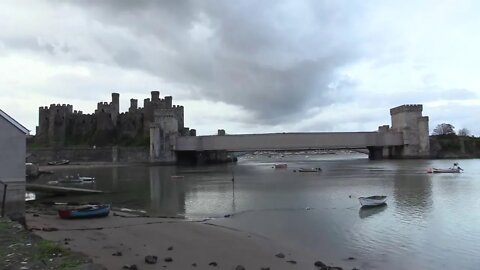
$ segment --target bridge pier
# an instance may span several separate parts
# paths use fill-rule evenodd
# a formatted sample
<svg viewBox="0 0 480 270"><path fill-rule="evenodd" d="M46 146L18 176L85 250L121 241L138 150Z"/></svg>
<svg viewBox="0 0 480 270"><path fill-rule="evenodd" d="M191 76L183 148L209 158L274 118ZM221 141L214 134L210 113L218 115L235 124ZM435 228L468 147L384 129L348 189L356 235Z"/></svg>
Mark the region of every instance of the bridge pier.
<svg viewBox="0 0 480 270"><path fill-rule="evenodd" d="M178 163L183 164L195 165L208 164L226 163L231 162L235 162L236 158L230 156L227 151L223 150L215 150L213 151L182 151L177 153L177 159Z"/></svg>
<svg viewBox="0 0 480 270"><path fill-rule="evenodd" d="M368 156L370 160L380 160L384 158L384 147L368 147L366 148L370 151L369 152Z"/></svg>
<svg viewBox="0 0 480 270"><path fill-rule="evenodd" d="M391 130L398 132L402 134L402 145L393 147L393 151L391 153L390 158L428 158L430 155L429 132L429 120L428 116L422 116L423 106L421 105L403 105L391 109L390 112L392 125Z"/></svg>

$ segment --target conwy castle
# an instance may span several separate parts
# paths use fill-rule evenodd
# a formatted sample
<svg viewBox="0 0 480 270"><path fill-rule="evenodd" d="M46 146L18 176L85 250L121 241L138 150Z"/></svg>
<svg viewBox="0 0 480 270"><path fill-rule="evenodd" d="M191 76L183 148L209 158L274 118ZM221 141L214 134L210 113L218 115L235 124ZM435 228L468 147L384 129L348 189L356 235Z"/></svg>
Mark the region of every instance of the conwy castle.
<svg viewBox="0 0 480 270"><path fill-rule="evenodd" d="M143 108L139 108L137 100L131 98L129 112L119 113L119 93L113 93L111 102L99 102L94 114L84 114L80 111L73 110L72 105L57 105L53 104L48 107L39 107L39 124L34 139L29 141L29 162L44 163L54 160L67 159L76 162L114 162L207 163L227 162L233 159L229 153L233 152L264 151L288 151L326 149L368 149L369 159L398 158L427 158L430 151L428 117L422 115L423 106L418 104L412 105L401 105L390 110L391 125L382 125L376 131L340 132L305 132L226 135L224 130L218 130L218 135L208 136L196 136L196 130L184 127L184 107L173 105L171 95L161 99L159 91L151 91L151 97L144 100Z"/></svg>
<svg viewBox="0 0 480 270"><path fill-rule="evenodd" d="M38 146L55 147L60 147L76 145L95 146L117 145L130 146L149 146L149 141L151 124L155 121L155 114L159 118L174 118L177 125L177 131L182 136L195 135L195 130L190 130L184 126L184 106L172 105L172 97L170 96L161 99L159 91L151 91L151 98L144 99L143 108L138 107L138 102L135 98L130 100L130 107L127 112L119 113L119 103L120 95L117 93L112 93L112 98L111 102L98 102L97 108L93 114L85 114L81 111L74 110L72 105L51 104L50 107L39 107L39 124L36 129L36 135L33 142Z"/></svg>

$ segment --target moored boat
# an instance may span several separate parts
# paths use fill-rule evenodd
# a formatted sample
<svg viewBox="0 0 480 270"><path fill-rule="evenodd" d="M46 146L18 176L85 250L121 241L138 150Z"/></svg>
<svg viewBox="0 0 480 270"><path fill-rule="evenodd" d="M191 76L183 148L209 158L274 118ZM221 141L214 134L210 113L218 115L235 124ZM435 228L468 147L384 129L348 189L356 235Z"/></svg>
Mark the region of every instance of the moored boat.
<svg viewBox="0 0 480 270"><path fill-rule="evenodd" d="M426 172L431 173L461 173L462 169L460 168L453 168L443 169L435 168L431 168Z"/></svg>
<svg viewBox="0 0 480 270"><path fill-rule="evenodd" d="M52 161L48 162L48 165L66 165L70 163L70 161L66 159L61 159L63 160Z"/></svg>
<svg viewBox="0 0 480 270"><path fill-rule="evenodd" d="M363 197L359 197L360 204L363 206L377 206L386 204L387 196L381 196L377 195L375 196Z"/></svg>
<svg viewBox="0 0 480 270"><path fill-rule="evenodd" d="M84 218L105 217L109 215L110 209L110 204L99 204L97 205L86 205L65 207L58 210L58 213L61 218L65 219Z"/></svg>
<svg viewBox="0 0 480 270"><path fill-rule="evenodd" d="M287 164L285 163L282 163L278 164L274 164L274 168L276 169L280 169L287 168Z"/></svg>
<svg viewBox="0 0 480 270"><path fill-rule="evenodd" d="M36 200L36 194L32 192L28 192L28 190L25 194L25 201L32 201Z"/></svg>
<svg viewBox="0 0 480 270"><path fill-rule="evenodd" d="M302 168L298 169L298 172L320 172L321 170L321 168Z"/></svg>
<svg viewBox="0 0 480 270"><path fill-rule="evenodd" d="M48 181L47 183L52 185L61 184L86 184L95 183L95 177L81 176L68 176L63 179Z"/></svg>

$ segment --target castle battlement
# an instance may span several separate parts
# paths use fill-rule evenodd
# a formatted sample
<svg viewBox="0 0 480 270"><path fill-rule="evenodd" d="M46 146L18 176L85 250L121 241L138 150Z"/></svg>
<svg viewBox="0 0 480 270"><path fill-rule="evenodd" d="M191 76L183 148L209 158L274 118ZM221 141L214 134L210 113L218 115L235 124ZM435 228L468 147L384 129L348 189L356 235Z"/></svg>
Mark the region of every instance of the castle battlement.
<svg viewBox="0 0 480 270"><path fill-rule="evenodd" d="M394 115L399 113L408 112L422 112L423 110L423 106L420 104L406 104L408 105L403 105L390 109L390 115Z"/></svg>
<svg viewBox="0 0 480 270"><path fill-rule="evenodd" d="M69 104L54 104L39 107L39 124L37 134L35 139L39 144L52 145L63 145L68 141L74 141L80 144L88 144L93 143L97 145L112 143L115 139L122 138L138 139L138 136L144 137L150 134L149 126L159 118L174 118L178 123L178 131L180 132L184 125L183 106L176 105L172 106L172 97L170 96L160 99L160 91L151 91L151 97L144 99L144 106L139 108L137 99L131 99L128 111L120 113L119 108L120 93L112 93L112 98L111 102L97 102L97 107L92 114L84 114L79 110L73 110L73 106ZM56 125L52 125L53 121Z"/></svg>

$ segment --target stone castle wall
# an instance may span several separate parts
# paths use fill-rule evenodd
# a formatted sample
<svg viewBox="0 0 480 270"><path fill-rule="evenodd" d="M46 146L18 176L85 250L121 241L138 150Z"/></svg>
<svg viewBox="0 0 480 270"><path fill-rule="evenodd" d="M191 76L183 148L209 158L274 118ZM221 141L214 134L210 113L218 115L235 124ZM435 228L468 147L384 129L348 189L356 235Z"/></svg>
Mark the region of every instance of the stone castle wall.
<svg viewBox="0 0 480 270"><path fill-rule="evenodd" d="M55 160L67 159L74 163L77 162L149 162L149 147L118 147L114 146L112 147L65 147L56 149L47 147L41 148L30 149L27 161L38 164L45 165L50 161Z"/></svg>
<svg viewBox="0 0 480 270"><path fill-rule="evenodd" d="M111 102L97 102L97 108L93 114L85 114L81 111L73 110L73 106L68 104L53 104L48 107L39 107L39 124L37 127L34 142L37 146L62 147L72 145L87 145L91 146L118 145L147 145L150 132L150 127L155 119L154 114L156 110L169 110L173 112L178 123L178 133L185 133L184 126L184 110L183 106L177 106L172 104L172 97L170 96L161 99L159 91L151 91L151 97L144 100L143 108L138 108L138 101L134 99L130 99L130 107L127 112L119 113L119 101L120 95L117 93L112 93L112 98Z"/></svg>

